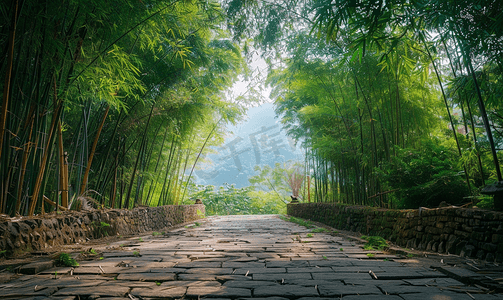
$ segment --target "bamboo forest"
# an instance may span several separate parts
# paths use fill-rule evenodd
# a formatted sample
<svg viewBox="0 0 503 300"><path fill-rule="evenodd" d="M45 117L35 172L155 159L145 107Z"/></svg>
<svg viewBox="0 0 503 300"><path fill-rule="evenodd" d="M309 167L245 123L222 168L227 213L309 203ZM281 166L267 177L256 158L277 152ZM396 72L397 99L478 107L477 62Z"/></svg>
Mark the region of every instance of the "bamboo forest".
<svg viewBox="0 0 503 300"><path fill-rule="evenodd" d="M437 207L442 204L503 210L503 182L500 163L503 158L503 1L496 0L75 0L5 0L0 2L0 88L2 95L0 122L0 214L30 216L54 211L190 204L201 198L208 214L284 213L290 196L302 202L331 202L387 208ZM304 153L301 160L256 166L247 187L235 187L232 182L221 182L219 186L198 184L195 173L213 149L224 143L229 127L243 121L249 108L263 104L262 97L250 93L235 97L228 92L239 81L255 77L251 64L257 57L268 66L261 83L274 106L277 120Z"/></svg>

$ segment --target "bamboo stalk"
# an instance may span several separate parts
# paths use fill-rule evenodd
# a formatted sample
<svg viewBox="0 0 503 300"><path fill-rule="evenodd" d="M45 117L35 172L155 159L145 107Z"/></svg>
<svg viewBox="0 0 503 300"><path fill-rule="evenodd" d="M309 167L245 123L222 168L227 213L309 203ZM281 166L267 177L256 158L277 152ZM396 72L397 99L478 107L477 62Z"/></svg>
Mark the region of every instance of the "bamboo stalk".
<svg viewBox="0 0 503 300"><path fill-rule="evenodd" d="M11 25L9 39L9 44L7 69L5 79L3 95L3 100L2 109L0 115L0 159L2 155L3 143L4 138L8 107L9 102L10 90L12 74L13 65L14 47L15 35L17 20L19 0L16 0L14 7L12 23Z"/></svg>
<svg viewBox="0 0 503 300"><path fill-rule="evenodd" d="M147 197L147 199L153 199L151 198L151 194L155 189L157 185L159 178L161 174L158 170L159 165L161 161L162 154L169 130L170 126L166 126L166 128L161 146L154 171L157 175L154 181L152 179L149 187L149 191ZM151 203L151 200L147 200L149 201L149 207ZM161 167L162 169L162 164Z"/></svg>
<svg viewBox="0 0 503 300"><path fill-rule="evenodd" d="M20 175L18 183L17 200L16 199L15 212L17 216L20 212L20 208L22 197L22 192L25 174L26 174L26 168L32 144L31 139L33 131L34 123L34 114L32 114L30 119L31 119L30 131L28 136L28 140L26 144L25 142L24 149L24 151L21 166Z"/></svg>
<svg viewBox="0 0 503 300"><path fill-rule="evenodd" d="M437 67L433 57L432 56L427 44L423 32L420 35L425 47L427 53L432 63L442 94L449 119L450 124L452 128L453 135L456 143L459 156L462 157L462 153L461 148L452 116L448 103L447 99ZM466 166L466 164L463 164L464 174L465 172L465 178L467 182L467 186L470 194L472 193L471 187Z"/></svg>
<svg viewBox="0 0 503 300"><path fill-rule="evenodd" d="M129 206L129 200L134 182L135 177L141 153L141 149L144 144L146 140L147 132L153 112L155 106L155 102L154 104L152 104L151 110L146 124L145 127L144 133L137 157L135 163L131 177L131 181L130 181L127 193L125 203L126 201L127 206Z"/></svg>
<svg viewBox="0 0 503 300"><path fill-rule="evenodd" d="M55 207L56 207L56 203L52 201L46 196L44 194L43 199L44 201L49 204ZM67 210L69 209L65 207L60 205L57 205L58 208L62 210Z"/></svg>
<svg viewBox="0 0 503 300"><path fill-rule="evenodd" d="M111 208L115 208L115 202L117 187L117 174L118 168L116 165L115 168L113 182L110 199L110 206Z"/></svg>
<svg viewBox="0 0 503 300"><path fill-rule="evenodd" d="M68 153L64 152L63 145L62 133L61 122L62 121L58 120L58 143L59 165L60 170L59 173L60 188L59 188L61 195L61 206L68 208L68 169L67 154Z"/></svg>
<svg viewBox="0 0 503 300"><path fill-rule="evenodd" d="M82 195L84 192L86 188L88 180L89 173L92 163L97 144L98 140L107 117L110 107L108 104L104 114L101 122L95 137L88 160L86 168L83 179L81 185L79 194Z"/></svg>
<svg viewBox="0 0 503 300"><path fill-rule="evenodd" d="M121 110L118 117L114 127L113 131L103 155L102 156L101 163L99 169L99 173L97 177L97 181L99 184L99 190L105 191L107 184L107 180L110 176L109 175L105 175L105 179L102 179L106 164L110 155L112 147L114 143L115 138L117 134L117 129L118 129L122 114L123 114L123 110ZM109 171L113 172L116 171L117 166L116 166ZM117 159L118 155L117 155L115 160L115 164L117 163ZM100 199L100 204L103 204L102 199ZM120 145L118 151L119 153L120 151Z"/></svg>
<svg viewBox="0 0 503 300"><path fill-rule="evenodd" d="M36 179L33 193L31 198L32 198L29 209L28 215L33 215L35 210L36 205L38 201L38 197L40 192L41 186L45 171L49 154L49 149L52 142L52 137L55 130L56 124L56 120L59 119L60 114L62 106L62 102L57 106L52 119L48 137L46 145L44 150L44 154L41 162L39 171Z"/></svg>

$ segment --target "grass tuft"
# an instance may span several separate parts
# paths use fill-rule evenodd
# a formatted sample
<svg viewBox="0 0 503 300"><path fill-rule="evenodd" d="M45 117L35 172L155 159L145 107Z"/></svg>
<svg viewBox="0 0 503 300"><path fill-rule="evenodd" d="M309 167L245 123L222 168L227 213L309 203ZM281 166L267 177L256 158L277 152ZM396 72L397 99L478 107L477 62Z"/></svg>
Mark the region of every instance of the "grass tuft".
<svg viewBox="0 0 503 300"><path fill-rule="evenodd" d="M282 220L292 222L305 227L309 229L312 228L317 227L313 225L311 221L306 220L299 218L298 218L291 216L288 217L284 216L280 216L280 217Z"/></svg>
<svg viewBox="0 0 503 300"><path fill-rule="evenodd" d="M55 262L57 266L64 266L68 267L79 266L78 262L67 253L63 253L60 253Z"/></svg>
<svg viewBox="0 0 503 300"><path fill-rule="evenodd" d="M387 243L385 239L379 236L362 236L360 237L368 242L364 245L364 250L377 250L381 251L387 248L389 248L389 244Z"/></svg>

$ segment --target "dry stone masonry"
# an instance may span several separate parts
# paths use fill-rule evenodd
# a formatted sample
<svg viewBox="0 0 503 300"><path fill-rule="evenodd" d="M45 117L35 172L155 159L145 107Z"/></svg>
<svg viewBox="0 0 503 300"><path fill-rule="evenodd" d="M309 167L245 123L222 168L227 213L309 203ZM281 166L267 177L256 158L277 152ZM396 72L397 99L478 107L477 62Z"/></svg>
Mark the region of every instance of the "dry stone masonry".
<svg viewBox="0 0 503 300"><path fill-rule="evenodd" d="M339 229L359 232L370 235L378 235L399 245L418 250L424 250L442 253L456 254L461 256L481 259L489 261L503 262L503 213L479 209L470 209L451 207L432 209L423 208L412 210L399 210L381 209L359 206L351 206L328 203L306 203L302 204L289 204L287 210L289 215L317 221Z"/></svg>
<svg viewBox="0 0 503 300"><path fill-rule="evenodd" d="M86 212L64 212L60 214L47 214L43 216L37 216L30 218L22 218L18 220L6 219L0 220L0 250L6 250L12 253L23 251L42 250L49 247L83 242L87 239L97 238L108 235L126 235L150 231L159 231L183 223L197 220L205 216L205 205L199 204L197 205L170 205L158 207L144 207L127 210L110 209L106 210L97 210Z"/></svg>

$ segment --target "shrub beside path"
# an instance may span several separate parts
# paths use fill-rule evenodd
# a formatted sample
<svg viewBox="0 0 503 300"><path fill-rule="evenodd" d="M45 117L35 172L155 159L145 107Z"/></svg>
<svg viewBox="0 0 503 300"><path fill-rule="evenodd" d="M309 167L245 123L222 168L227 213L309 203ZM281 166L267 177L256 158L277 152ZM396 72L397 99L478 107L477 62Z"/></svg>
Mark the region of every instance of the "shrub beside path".
<svg viewBox="0 0 503 300"><path fill-rule="evenodd" d="M86 256L91 260L79 260L79 266L50 268L33 275L25 275L0 285L0 299L200 299L204 298L223 299L262 299L276 300L299 299L339 299L438 300L503 299L503 295L476 283L483 275L470 270L436 262L437 268L431 268L428 261L373 251L364 250L361 243L319 228L309 228L285 221L273 215L211 217L196 223L164 233L138 236L93 249L98 254ZM472 285L464 284L473 278Z"/></svg>

